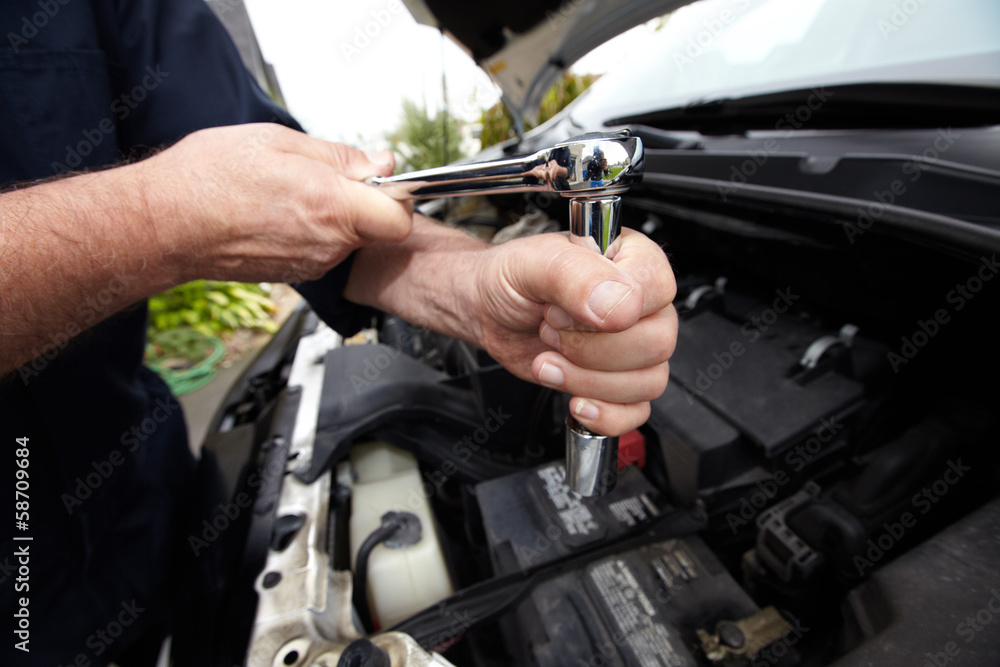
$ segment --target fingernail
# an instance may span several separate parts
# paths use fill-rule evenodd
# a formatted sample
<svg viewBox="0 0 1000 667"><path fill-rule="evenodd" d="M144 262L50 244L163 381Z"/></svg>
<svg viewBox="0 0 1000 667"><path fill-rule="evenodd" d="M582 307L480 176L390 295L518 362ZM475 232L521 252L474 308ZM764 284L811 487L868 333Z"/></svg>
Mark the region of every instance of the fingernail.
<svg viewBox="0 0 1000 667"><path fill-rule="evenodd" d="M592 292L589 299L589 306L602 322L606 320L617 306L625 300L633 290L632 286L616 281L606 281L599 284Z"/></svg>
<svg viewBox="0 0 1000 667"><path fill-rule="evenodd" d="M543 324L540 334L540 338L543 343L554 349L559 349L560 339L559 334L551 327L547 324Z"/></svg>
<svg viewBox="0 0 1000 667"><path fill-rule="evenodd" d="M591 420L597 419L600 413L596 405L584 399L578 399L575 410L574 411L576 416L584 419Z"/></svg>
<svg viewBox="0 0 1000 667"><path fill-rule="evenodd" d="M572 317L565 311L557 306L551 306L548 311L545 318L550 325L556 329L568 329L573 326L574 321Z"/></svg>
<svg viewBox="0 0 1000 667"><path fill-rule="evenodd" d="M367 159L375 165L389 166L393 164L393 155L391 151L387 150L381 150L379 151L370 151L365 153Z"/></svg>
<svg viewBox="0 0 1000 667"><path fill-rule="evenodd" d="M561 369L549 363L544 363L539 372L539 379L542 383L554 386L561 386L564 380L564 375Z"/></svg>

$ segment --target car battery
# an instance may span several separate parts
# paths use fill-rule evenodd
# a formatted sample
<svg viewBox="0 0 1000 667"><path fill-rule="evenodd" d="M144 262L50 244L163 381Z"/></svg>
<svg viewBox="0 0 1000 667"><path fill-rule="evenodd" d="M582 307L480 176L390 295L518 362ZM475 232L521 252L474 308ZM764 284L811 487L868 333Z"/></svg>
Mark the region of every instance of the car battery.
<svg viewBox="0 0 1000 667"><path fill-rule="evenodd" d="M553 462L542 466L478 484L476 492L490 549L491 562L497 575L519 572L564 557L588 545L618 538L637 526L658 516L663 510L658 504L658 494L637 467L627 467L620 472L618 483L612 492L598 498L585 499L572 492L565 482L565 470L562 462Z"/></svg>
<svg viewBox="0 0 1000 667"><path fill-rule="evenodd" d="M598 556L588 562L577 559L565 570L540 582L498 622L515 664L543 667L683 667L719 663L706 657L701 639L716 632L719 625L752 617L762 612L700 538L691 536L657 542L611 555ZM563 558L597 542L612 542L667 509L657 503L657 492L637 468L623 470L614 492L600 498L582 499L565 489L562 463L553 463L476 485L491 559L498 575L522 571ZM751 656L727 656L725 664L749 664Z"/></svg>
<svg viewBox="0 0 1000 667"><path fill-rule="evenodd" d="M719 622L750 617L760 610L697 537L670 540L596 560L536 586L527 597L500 623L518 665L536 665L540 667L584 666L627 667L686 667L708 663L699 651L698 629L712 632Z"/></svg>

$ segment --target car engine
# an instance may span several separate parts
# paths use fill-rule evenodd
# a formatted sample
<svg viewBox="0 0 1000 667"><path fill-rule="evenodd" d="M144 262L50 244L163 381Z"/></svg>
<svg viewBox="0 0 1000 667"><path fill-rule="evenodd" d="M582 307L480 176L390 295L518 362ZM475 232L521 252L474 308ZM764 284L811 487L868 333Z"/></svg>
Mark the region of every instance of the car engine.
<svg viewBox="0 0 1000 667"><path fill-rule="evenodd" d="M982 632L995 615L1000 526L996 432L995 259L874 232L853 244L836 220L795 208L738 205L658 187L655 180L625 197L624 222L663 245L677 274L680 329L669 385L643 427L621 439L617 488L599 499L579 498L565 484L563 427L568 397L512 377L483 351L385 315L353 339L342 340L305 308L274 340L232 395L205 447L223 477L220 506L244 493L253 507L225 537L235 545L218 558L229 585L201 614L217 631L212 645L189 649L210 664L289 665L445 665L627 666L896 664L997 664L1000 632ZM433 203L428 213L488 240L566 228L566 215L558 198L505 196ZM939 573L964 585L942 588Z"/></svg>

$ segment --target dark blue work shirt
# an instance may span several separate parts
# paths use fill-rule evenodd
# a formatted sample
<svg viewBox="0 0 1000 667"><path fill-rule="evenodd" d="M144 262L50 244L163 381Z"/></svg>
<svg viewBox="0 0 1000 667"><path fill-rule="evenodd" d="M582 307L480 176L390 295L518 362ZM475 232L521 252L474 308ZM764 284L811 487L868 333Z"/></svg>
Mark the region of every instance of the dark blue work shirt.
<svg viewBox="0 0 1000 667"><path fill-rule="evenodd" d="M0 381L0 458L7 518L0 525L0 664L105 664L144 631L164 622L163 599L173 585L171 549L184 540L184 507L192 485L194 466L179 405L159 378L142 365L148 310L144 302L90 326L103 315L100 292L79 306L77 325L88 330ZM203 0L2 0L0 12L0 188L65 172L101 167L174 142L197 129L215 126L271 121L298 128L294 120L262 92L245 69L229 36ZM324 319L341 330L354 328L362 311L339 299L349 268L346 262L319 281L299 287ZM30 438L30 528L22 534L14 527L14 462L17 437ZM12 618L23 596L30 597L30 654L12 649L20 621ZM18 582L18 552L30 548L30 578ZM32 542L13 541L14 535L32 535Z"/></svg>

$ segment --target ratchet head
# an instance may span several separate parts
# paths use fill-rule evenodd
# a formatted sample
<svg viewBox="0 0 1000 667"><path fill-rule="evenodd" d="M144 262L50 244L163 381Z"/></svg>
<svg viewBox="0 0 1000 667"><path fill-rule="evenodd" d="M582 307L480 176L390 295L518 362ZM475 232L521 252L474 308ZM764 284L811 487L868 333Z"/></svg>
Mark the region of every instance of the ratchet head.
<svg viewBox="0 0 1000 667"><path fill-rule="evenodd" d="M559 174L552 182L552 189L569 198L602 196L623 193L642 179L644 168L644 154L641 140L624 131L613 133L592 133L579 136L558 144L548 151L550 163L554 163Z"/></svg>
<svg viewBox="0 0 1000 667"><path fill-rule="evenodd" d="M593 133L580 136L527 156L488 162L458 164L382 178L377 177L370 180L371 184L396 199L433 198L525 192L555 192L568 198L621 194L643 177L644 158L641 140L624 131L612 133Z"/></svg>

